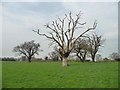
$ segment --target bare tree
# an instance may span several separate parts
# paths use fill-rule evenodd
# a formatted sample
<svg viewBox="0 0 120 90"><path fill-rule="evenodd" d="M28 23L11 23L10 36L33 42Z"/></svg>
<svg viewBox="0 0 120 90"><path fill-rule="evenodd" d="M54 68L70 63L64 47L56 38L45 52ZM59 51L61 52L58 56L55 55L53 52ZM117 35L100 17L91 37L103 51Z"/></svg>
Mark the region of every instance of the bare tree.
<svg viewBox="0 0 120 90"><path fill-rule="evenodd" d="M103 40L101 35L97 35L95 32L94 35L93 33L91 37L89 37L89 44L90 48L89 49L92 61L95 62L95 57L99 49L102 45L105 40L104 38Z"/></svg>
<svg viewBox="0 0 120 90"><path fill-rule="evenodd" d="M40 44L39 43L35 43L33 39L32 41L26 42L25 42L22 44L18 45L15 47L14 47L13 51L18 53L18 54L26 56L29 62L31 62L32 55L33 56L36 54L40 54L38 52L43 50L38 49L40 48Z"/></svg>
<svg viewBox="0 0 120 90"><path fill-rule="evenodd" d="M51 25L49 24L44 25L50 30L52 31L48 34L41 34L39 30L39 28L37 31L33 30L35 32L40 35L44 36L52 41L52 44L54 44L54 43L58 45L59 47L59 51L62 58L62 63L63 61L62 65L65 66L69 65L67 63L67 59L74 46L74 45L78 39L79 38L84 36L88 31L93 30L95 29L97 25L96 20L93 25L93 26L87 29L77 36L75 36L75 31L78 29L82 28L82 25L83 27L86 23L87 22L81 23L80 20L81 16L81 12L75 15L77 16L74 19L73 17L71 13L71 12L67 15L66 13L63 19L59 18L54 21L53 20Z"/></svg>
<svg viewBox="0 0 120 90"><path fill-rule="evenodd" d="M73 50L76 54L77 58L78 57L83 63L85 59L86 61L87 52L88 54L89 47L88 42L89 44L88 39L82 38L84 39L79 38L75 44L74 50Z"/></svg>

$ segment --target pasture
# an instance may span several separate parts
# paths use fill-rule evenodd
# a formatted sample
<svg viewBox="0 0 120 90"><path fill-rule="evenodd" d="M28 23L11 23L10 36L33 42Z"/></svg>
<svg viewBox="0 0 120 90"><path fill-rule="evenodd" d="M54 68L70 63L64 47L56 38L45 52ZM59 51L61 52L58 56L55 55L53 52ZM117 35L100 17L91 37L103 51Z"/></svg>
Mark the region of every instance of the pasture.
<svg viewBox="0 0 120 90"><path fill-rule="evenodd" d="M61 62L30 62L32 63L24 62L2 62L2 81L3 88L117 88L118 86L118 62L98 62L100 63L87 62L83 63L79 62L74 62L73 61L69 62L70 66L66 67L62 67L61 64Z"/></svg>

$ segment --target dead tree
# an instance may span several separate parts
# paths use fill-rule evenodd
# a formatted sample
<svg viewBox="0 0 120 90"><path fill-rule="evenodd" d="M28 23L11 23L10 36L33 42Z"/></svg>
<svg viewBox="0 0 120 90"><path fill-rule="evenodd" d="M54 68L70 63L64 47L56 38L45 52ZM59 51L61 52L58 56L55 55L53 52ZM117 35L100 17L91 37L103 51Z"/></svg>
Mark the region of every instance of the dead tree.
<svg viewBox="0 0 120 90"><path fill-rule="evenodd" d="M97 25L96 20L93 25L93 26L87 29L77 36L75 36L75 31L78 29L82 28L82 25L83 27L86 23L87 22L81 23L80 20L81 16L81 12L80 11L77 15L76 13L76 17L74 19L73 17L71 13L71 12L67 15L66 13L63 19L59 18L55 19L57 20L52 21L52 24L51 25L49 24L44 25L47 26L45 27L52 31L51 33L47 34L41 34L38 28L38 30L33 30L33 31L42 36L44 36L52 41L52 45L54 43L58 45L59 47L59 52L62 58L62 64L63 66L67 66L68 65L67 63L67 59L74 46L74 45L78 39L79 38L84 36L82 35L84 35L91 30L94 30L95 29Z"/></svg>
<svg viewBox="0 0 120 90"><path fill-rule="evenodd" d="M102 45L105 40L104 38L103 40L101 35L97 35L95 32L94 35L93 33L91 37L89 37L89 44L90 48L89 49L92 61L95 62L95 57L99 49Z"/></svg>

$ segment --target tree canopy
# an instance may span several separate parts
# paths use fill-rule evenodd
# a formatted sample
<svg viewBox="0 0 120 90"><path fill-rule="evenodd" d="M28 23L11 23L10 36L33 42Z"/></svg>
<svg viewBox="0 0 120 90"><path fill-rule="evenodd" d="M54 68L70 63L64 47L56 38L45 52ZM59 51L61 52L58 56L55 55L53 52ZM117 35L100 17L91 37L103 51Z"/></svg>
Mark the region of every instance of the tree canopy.
<svg viewBox="0 0 120 90"><path fill-rule="evenodd" d="M15 47L14 47L13 51L18 53L18 54L26 56L29 62L31 62L32 55L33 57L35 54L39 54L39 51L43 51L40 49L40 44L39 43L35 43L35 41L33 40L31 41L25 42L22 44L18 45Z"/></svg>

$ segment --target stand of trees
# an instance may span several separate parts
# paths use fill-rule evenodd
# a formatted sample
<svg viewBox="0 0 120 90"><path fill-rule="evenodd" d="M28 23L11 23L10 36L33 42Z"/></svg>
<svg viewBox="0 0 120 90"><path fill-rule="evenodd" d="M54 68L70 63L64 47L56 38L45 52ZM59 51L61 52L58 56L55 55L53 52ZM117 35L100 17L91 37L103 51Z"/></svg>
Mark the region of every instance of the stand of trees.
<svg viewBox="0 0 120 90"><path fill-rule="evenodd" d="M98 52L100 47L102 46L104 41L106 40L104 39L103 39L101 35L97 35L95 32L94 34L91 35L93 36L87 36L87 38L79 38L75 44L75 46L74 50L76 54L77 58L78 57L83 63L85 59L86 61L86 57L88 53L89 54L93 62L95 62L95 58L97 53Z"/></svg>
<svg viewBox="0 0 120 90"><path fill-rule="evenodd" d="M75 18L73 17L71 12L67 15L66 13L64 17L65 18L60 19L62 18L55 19L57 20L52 21L52 24L47 24L45 25L47 29L48 28L50 31L50 33L48 34L41 34L39 29L37 30L32 30L35 32L39 35L43 36L51 40L53 45L55 43L59 48L59 53L61 56L62 60L62 64L63 66L67 66L68 65L67 60L68 57L73 49L75 44L78 39L85 36L85 34L91 30L94 30L95 29L97 25L96 21L94 22L92 27L89 27L89 28L85 30L77 36L75 35L75 31L78 29L82 28L86 23L86 22L81 23L80 21L81 17L81 12L77 13Z"/></svg>
<svg viewBox="0 0 120 90"><path fill-rule="evenodd" d="M40 33L40 30L32 30L36 33L41 36L43 36L47 38L51 41L51 45L55 44L54 51L50 53L49 52L49 57L47 56L46 55L45 60L51 59L54 61L59 60L59 58L62 62L63 67L64 66L68 66L68 57L69 57L71 53L75 53L78 58L83 62L85 61L87 56L90 56L93 62L95 62L95 58L100 59L102 58L102 56L96 53L98 52L100 48L103 44L105 40L106 39L103 39L101 35L99 35L94 32L92 34L88 35L87 34L89 31L94 30L97 26L97 24L96 19L94 22L92 26L93 27L89 27L82 32L80 33L76 36L76 30L83 28L86 24L86 22L80 22L81 16L81 12L75 15L75 18L71 12L69 13L64 15L64 18L59 18L59 17L50 24L43 25L50 30L50 33L46 34L47 33ZM28 60L30 62L31 62L31 58L36 54L40 54L38 52L43 50L40 49L40 45L39 43L35 43L33 39L32 41L26 42L25 42L22 44L18 45L15 47L14 47L13 51L16 52L21 55L25 56ZM117 53L112 53L110 56L111 58L115 60L119 60L120 59L120 55Z"/></svg>

